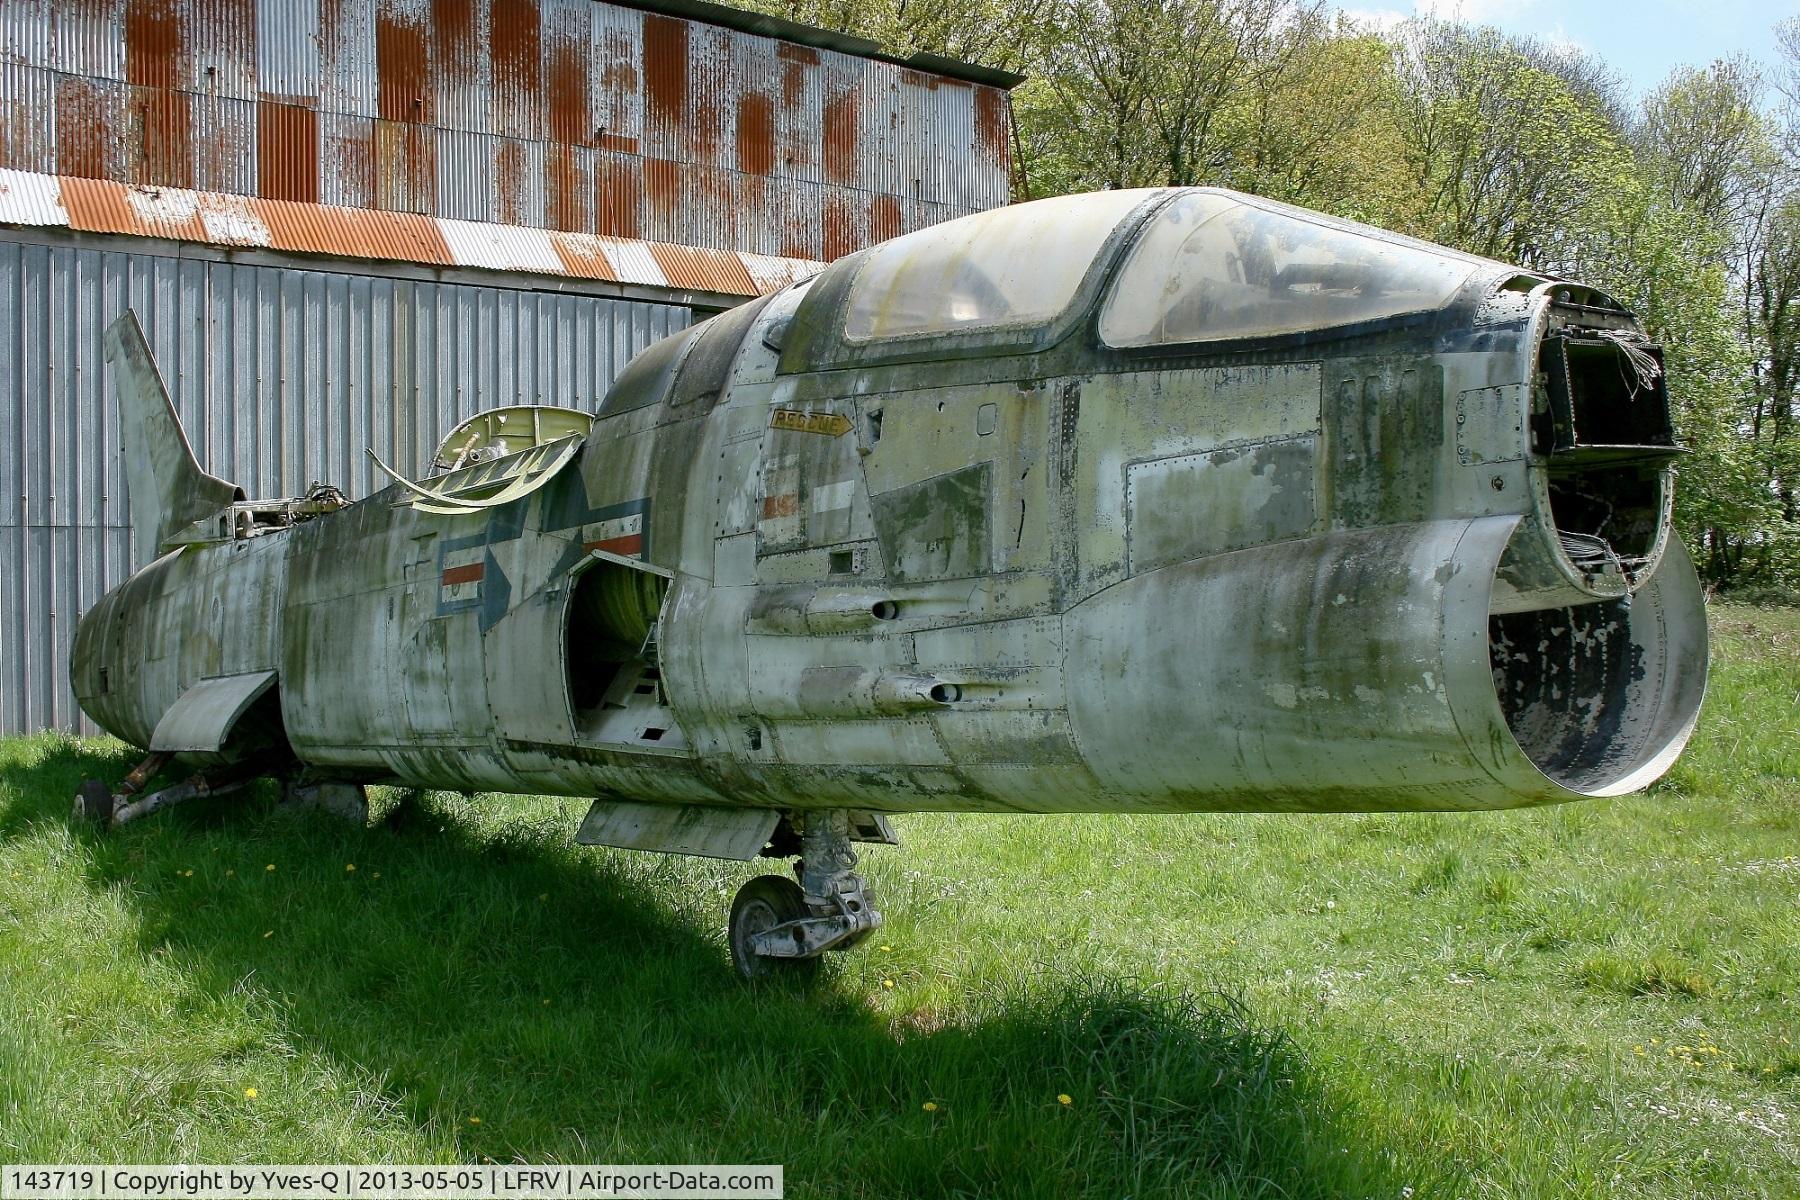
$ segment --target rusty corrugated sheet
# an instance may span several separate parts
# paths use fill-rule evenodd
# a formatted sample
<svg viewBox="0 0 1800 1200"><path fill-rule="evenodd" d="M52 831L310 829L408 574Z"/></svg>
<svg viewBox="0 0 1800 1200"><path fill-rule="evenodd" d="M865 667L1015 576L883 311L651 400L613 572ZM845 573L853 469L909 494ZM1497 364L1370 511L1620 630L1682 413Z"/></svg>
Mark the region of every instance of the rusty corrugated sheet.
<svg viewBox="0 0 1800 1200"><path fill-rule="evenodd" d="M743 295L756 295L760 290L738 255L729 252L661 243L649 243L649 250L670 285L681 288L717 291Z"/></svg>
<svg viewBox="0 0 1800 1200"><path fill-rule="evenodd" d="M258 199L252 205L269 229L270 248L347 257L377 258L445 265L455 262L436 219L412 214Z"/></svg>
<svg viewBox="0 0 1800 1200"><path fill-rule="evenodd" d="M0 228L0 361L11 365L0 380L0 556L0 734L53 727L90 732L68 691L66 663L76 618L134 567L120 422L102 333L127 305L138 313L200 462L261 498L295 494L324 479L361 497L380 485L363 451L370 448L405 472L418 472L443 433L479 409L514 403L554 404L594 411L607 386L636 351L691 323L686 307L520 286L519 277L496 277L496 287L400 278L376 262L354 267L211 261L143 241L105 243L40 232L28 239ZM19 216L16 191L0 191L0 218ZM280 204L234 196L236 204Z"/></svg>
<svg viewBox="0 0 1800 1200"><path fill-rule="evenodd" d="M816 272L823 264L814 260L548 230L539 228L162 187L0 170L0 224L27 224L313 254L595 279L732 296L759 295Z"/></svg>
<svg viewBox="0 0 1800 1200"><path fill-rule="evenodd" d="M69 225L69 217L61 202L57 180L45 175L0 169L0 224L36 226Z"/></svg>
<svg viewBox="0 0 1800 1200"><path fill-rule="evenodd" d="M1005 92L978 72L872 58L865 43L760 17L648 0L639 8L590 0L11 0L0 4L0 167L513 225L807 257L859 246L874 235L908 231L919 201L959 213L1005 203L1011 163Z"/></svg>

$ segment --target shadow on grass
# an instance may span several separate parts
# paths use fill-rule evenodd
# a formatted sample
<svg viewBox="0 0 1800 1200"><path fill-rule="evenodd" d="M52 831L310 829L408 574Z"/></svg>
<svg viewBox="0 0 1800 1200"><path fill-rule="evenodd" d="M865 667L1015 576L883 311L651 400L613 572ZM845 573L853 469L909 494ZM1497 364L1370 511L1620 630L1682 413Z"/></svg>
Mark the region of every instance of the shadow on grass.
<svg viewBox="0 0 1800 1200"><path fill-rule="evenodd" d="M1359 1196L1400 1194L1392 1159L1314 1077L1298 1047L1233 1001L1146 990L1121 980L1056 972L959 996L951 1013L916 1012L891 1021L851 995L849 967L809 993L740 987L712 923L724 878L716 867L654 856L602 855L567 847L567 827L528 821L497 833L462 801L432 797L399 804L368 830L275 808L267 796L174 809L119 832L80 834L90 885L124 894L139 917L143 951L177 964L194 990L211 997L249 986L266 996L293 1046L328 1057L458 1158L512 1161L785 1163L789 1196ZM6 770L16 795L0 812L0 839L65 816L69 797L81 776L118 777L128 759L53 740L36 760Z"/></svg>

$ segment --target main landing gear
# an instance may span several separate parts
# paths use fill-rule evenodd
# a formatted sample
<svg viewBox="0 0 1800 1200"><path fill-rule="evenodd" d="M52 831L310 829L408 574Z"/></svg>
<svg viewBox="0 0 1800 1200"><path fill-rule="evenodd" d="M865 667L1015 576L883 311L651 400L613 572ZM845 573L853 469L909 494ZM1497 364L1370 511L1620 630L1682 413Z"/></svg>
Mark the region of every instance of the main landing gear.
<svg viewBox="0 0 1800 1200"><path fill-rule="evenodd" d="M731 958L738 973L747 980L781 976L800 978L816 974L823 952L854 947L883 923L863 880L855 871L858 859L852 845L850 814L843 810L824 810L796 815L800 860L795 869L799 882L777 875L760 876L745 883L733 901L729 927Z"/></svg>
<svg viewBox="0 0 1800 1200"><path fill-rule="evenodd" d="M292 762L248 759L190 775L180 781L144 795L144 788L173 760L173 755L159 752L148 755L125 778L115 790L97 778L84 780L74 796L73 819L108 829L140 819L161 809L190 800L221 796L245 789L267 774L283 775L283 803L297 807L316 808L361 824L368 820L367 794L361 785L303 780L286 769Z"/></svg>

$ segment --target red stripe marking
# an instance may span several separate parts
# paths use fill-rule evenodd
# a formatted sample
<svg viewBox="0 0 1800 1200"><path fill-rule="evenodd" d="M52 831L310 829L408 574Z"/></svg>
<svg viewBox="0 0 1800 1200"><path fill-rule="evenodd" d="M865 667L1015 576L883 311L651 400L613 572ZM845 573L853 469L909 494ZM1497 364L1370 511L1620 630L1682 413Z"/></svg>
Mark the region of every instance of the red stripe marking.
<svg viewBox="0 0 1800 1200"><path fill-rule="evenodd" d="M444 587L479 581L483 578L485 564L481 562L471 564L446 568L442 571L441 582Z"/></svg>
<svg viewBox="0 0 1800 1200"><path fill-rule="evenodd" d="M622 556L642 555L643 538L641 532L617 537L584 543L584 550L589 551L598 550Z"/></svg>

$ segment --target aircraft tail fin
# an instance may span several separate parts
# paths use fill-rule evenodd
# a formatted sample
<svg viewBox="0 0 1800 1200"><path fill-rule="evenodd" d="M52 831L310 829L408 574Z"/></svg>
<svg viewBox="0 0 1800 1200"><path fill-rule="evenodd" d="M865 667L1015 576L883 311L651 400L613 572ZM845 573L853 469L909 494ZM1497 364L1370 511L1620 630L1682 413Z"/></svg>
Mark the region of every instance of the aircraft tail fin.
<svg viewBox="0 0 1800 1200"><path fill-rule="evenodd" d="M133 527L140 559L155 558L170 535L244 497L243 490L204 471L198 464L134 312L129 309L107 329L104 339L105 357L111 365L119 399Z"/></svg>

